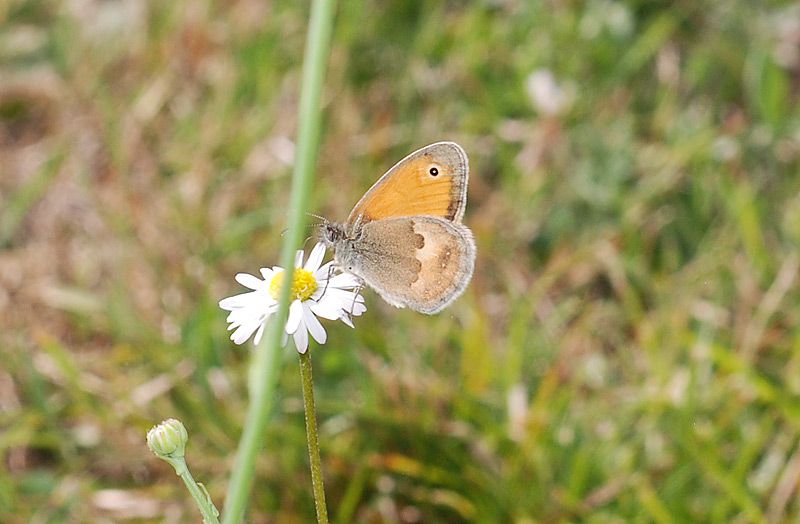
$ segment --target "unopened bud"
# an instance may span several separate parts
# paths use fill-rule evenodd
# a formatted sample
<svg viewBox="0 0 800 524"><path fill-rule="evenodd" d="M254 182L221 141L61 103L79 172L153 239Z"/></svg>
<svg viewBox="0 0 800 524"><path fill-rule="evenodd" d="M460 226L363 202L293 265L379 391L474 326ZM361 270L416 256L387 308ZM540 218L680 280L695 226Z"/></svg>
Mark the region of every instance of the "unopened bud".
<svg viewBox="0 0 800 524"><path fill-rule="evenodd" d="M147 434L147 442L148 446L152 452L161 458L183 458L185 451L185 446L188 439L188 434L183 424L178 419L168 419L149 430Z"/></svg>

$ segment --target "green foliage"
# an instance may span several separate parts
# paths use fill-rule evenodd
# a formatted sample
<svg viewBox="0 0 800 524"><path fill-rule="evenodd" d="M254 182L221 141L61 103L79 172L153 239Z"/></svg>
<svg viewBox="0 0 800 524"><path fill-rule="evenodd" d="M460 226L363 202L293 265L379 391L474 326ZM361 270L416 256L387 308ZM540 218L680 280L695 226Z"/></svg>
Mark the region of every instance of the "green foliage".
<svg viewBox="0 0 800 524"><path fill-rule="evenodd" d="M800 419L800 211L799 9L791 2L710 1L448 2L339 2L325 98L325 122L312 211L338 220L379 175L410 150L439 139L457 140L470 154L472 177L465 221L477 235L478 263L469 291L449 309L433 318L390 307L366 290L369 310L353 330L329 324L329 343L312 347L328 505L334 522L772 522L797 520ZM245 409L249 348L228 343L218 299L241 291L231 277L276 263L286 214L307 6L292 2L13 2L0 8L0 400L0 522L164 521L197 522L197 512L170 470L146 451L145 430L167 417L181 418L188 430L187 462L221 508ZM249 522L310 522L313 515L296 355L286 351L279 398L259 461ZM557 94L535 95L534 73L548 71Z"/></svg>

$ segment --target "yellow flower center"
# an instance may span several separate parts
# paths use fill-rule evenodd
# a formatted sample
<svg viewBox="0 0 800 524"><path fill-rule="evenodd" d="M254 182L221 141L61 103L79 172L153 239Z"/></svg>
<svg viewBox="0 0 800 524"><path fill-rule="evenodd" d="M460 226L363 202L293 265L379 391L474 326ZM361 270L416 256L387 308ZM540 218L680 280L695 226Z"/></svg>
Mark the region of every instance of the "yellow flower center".
<svg viewBox="0 0 800 524"><path fill-rule="evenodd" d="M293 280L291 294L291 300L298 300L304 301L310 298L318 288L318 284L312 272L301 268L296 268L293 273ZM275 274L272 279L269 286L269 293L276 301L279 300L280 292L284 277L285 272L282 271Z"/></svg>

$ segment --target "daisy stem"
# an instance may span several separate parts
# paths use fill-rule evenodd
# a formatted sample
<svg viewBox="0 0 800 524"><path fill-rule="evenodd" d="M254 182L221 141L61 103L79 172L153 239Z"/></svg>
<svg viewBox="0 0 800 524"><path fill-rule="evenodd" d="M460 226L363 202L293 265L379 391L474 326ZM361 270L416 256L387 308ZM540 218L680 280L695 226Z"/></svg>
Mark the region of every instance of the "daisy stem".
<svg viewBox="0 0 800 524"><path fill-rule="evenodd" d="M173 464L178 475L182 480L201 511L204 524L219 524L218 517L219 513L204 486L196 482L191 474L183 458L176 462L180 465Z"/></svg>
<svg viewBox="0 0 800 524"><path fill-rule="evenodd" d="M310 351L300 354L300 370L302 385L306 428L313 492L318 524L327 524L328 520L323 481L318 435L313 386L312 366L311 362Z"/></svg>
<svg viewBox="0 0 800 524"><path fill-rule="evenodd" d="M311 11L303 67L298 123L298 137L288 217L288 229L284 239L281 259L288 276L283 281L279 301L279 307L266 331L263 342L256 350L251 370L250 391L251 398L227 495L223 524L239 524L242 520L246 509L253 480L256 456L263 443L267 419L274 400L275 385L277 380L282 329L287 319L295 253L303 238L306 218L306 211L313 179L313 168L316 162L320 132L321 110L321 94L333 23L333 0L312 0Z"/></svg>

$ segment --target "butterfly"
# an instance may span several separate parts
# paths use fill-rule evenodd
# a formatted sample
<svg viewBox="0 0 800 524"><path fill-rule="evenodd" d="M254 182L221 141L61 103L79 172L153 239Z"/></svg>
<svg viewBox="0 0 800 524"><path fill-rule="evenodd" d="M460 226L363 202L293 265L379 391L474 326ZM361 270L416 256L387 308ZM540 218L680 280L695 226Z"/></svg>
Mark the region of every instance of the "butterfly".
<svg viewBox="0 0 800 524"><path fill-rule="evenodd" d="M467 155L460 145L453 142L439 142L424 147L408 155L385 173L359 200L344 223L324 221L320 227L322 240L334 250L334 259L340 268L357 276L390 304L428 314L438 313L462 294L472 277L476 254L476 248L472 233L462 222L465 207L469 172Z"/></svg>

